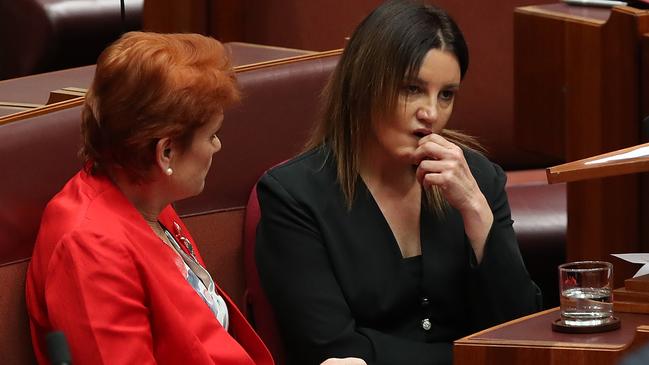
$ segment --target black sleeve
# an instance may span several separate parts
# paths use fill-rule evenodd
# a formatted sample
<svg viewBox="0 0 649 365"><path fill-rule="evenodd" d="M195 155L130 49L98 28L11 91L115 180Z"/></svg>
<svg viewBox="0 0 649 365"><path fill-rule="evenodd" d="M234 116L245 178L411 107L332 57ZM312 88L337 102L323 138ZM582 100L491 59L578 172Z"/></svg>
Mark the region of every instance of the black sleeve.
<svg viewBox="0 0 649 365"><path fill-rule="evenodd" d="M402 339L373 329L358 326L349 307L336 277L334 268L320 233L320 229L309 207L302 202L298 202L273 176L266 174L258 183L258 197L261 208L261 218L257 231L256 258L261 281L267 295L275 310L290 364L317 364L329 357L360 357L370 364L422 364L451 363L451 343L437 343L429 344Z"/></svg>
<svg viewBox="0 0 649 365"><path fill-rule="evenodd" d="M505 189L506 175L498 165L492 164L496 173L493 181L485 185L483 193L487 199L494 216L494 220L486 242L482 262L478 265L474 265L472 285L475 298L482 298L471 303L473 318L476 328L485 328L541 310L541 291L531 279L524 265L513 228L513 223Z"/></svg>

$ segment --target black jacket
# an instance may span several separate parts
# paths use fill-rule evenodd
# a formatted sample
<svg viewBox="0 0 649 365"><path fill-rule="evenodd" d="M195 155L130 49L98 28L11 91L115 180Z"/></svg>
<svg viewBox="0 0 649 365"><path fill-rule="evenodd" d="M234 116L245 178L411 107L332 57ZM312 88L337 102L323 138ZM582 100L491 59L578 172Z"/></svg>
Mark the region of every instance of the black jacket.
<svg viewBox="0 0 649 365"><path fill-rule="evenodd" d="M464 230L461 216L457 210L449 208L445 217L439 220L422 198L421 229L422 256L404 259L390 228L366 186L359 177L352 207L348 209L336 177L335 161L325 148L304 154L267 172L258 183L258 197L261 208L261 218L257 232L256 256L261 282L275 310L291 364L318 364L326 358L351 356L363 358L370 364L448 364L452 362L452 341L481 329L539 310L540 293L525 269L512 226L510 210L504 189L506 177L501 168L474 151L465 151L465 157L477 182L493 211L494 222L487 241L482 262L479 266Z"/></svg>

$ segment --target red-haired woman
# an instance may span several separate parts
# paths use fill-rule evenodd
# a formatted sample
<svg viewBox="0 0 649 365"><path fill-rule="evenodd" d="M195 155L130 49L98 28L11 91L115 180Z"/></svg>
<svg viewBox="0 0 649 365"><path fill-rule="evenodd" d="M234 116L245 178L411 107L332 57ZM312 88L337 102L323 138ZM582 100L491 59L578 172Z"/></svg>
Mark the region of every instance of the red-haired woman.
<svg viewBox="0 0 649 365"><path fill-rule="evenodd" d="M202 191L212 157L222 146L217 134L223 122L223 109L238 99L238 89L224 47L216 40L197 35L128 33L104 51L98 60L95 78L86 98L82 119L83 144L81 152L86 164L50 202L45 210L27 277L27 302L34 348L39 363L47 363L44 336L51 330L62 330L67 337L75 364L273 364L269 352L242 315L211 278L189 233L170 204L174 201L196 195Z"/></svg>

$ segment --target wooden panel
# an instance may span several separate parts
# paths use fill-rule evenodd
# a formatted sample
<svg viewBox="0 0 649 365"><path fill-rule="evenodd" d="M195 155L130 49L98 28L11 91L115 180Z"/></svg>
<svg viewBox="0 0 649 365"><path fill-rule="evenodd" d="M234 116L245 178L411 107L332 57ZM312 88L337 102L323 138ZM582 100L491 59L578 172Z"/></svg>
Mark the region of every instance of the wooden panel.
<svg viewBox="0 0 649 365"><path fill-rule="evenodd" d="M245 284L244 279L242 241L243 225L245 209L242 207L189 217L183 217L183 221L187 226L198 246L207 268L214 280L232 299L243 312Z"/></svg>
<svg viewBox="0 0 649 365"><path fill-rule="evenodd" d="M597 68L579 77L569 78L569 85L581 85L573 92L569 92L570 107L566 132L566 160L571 161L614 150L635 145L640 142L639 133L639 50L638 45L639 35L649 30L649 17L647 12L629 8L617 8L612 11L610 19L601 29L601 34L585 34L578 24L571 24L572 31L568 39L568 47L574 47L575 53L590 53L591 57L575 55L574 65L595 64ZM641 246L639 240L639 176L629 175L568 184L568 246L567 256L569 260L594 259L610 260L610 253L639 251ZM633 274L635 268L630 265L618 264L616 268L616 286L621 286L624 280ZM590 42L590 47L577 48L578 43Z"/></svg>
<svg viewBox="0 0 649 365"><path fill-rule="evenodd" d="M640 90L640 116L643 122L641 130L641 142L649 142L649 108L649 34L644 34L641 38L641 54L640 63L641 67ZM649 173L640 174L640 203L641 207L640 222L649 222L649 193ZM640 234L641 240L641 250L644 252L649 252L649 224L641 224Z"/></svg>
<svg viewBox="0 0 649 365"><path fill-rule="evenodd" d="M143 29L147 31L151 31L163 33L179 33L188 32L204 34L208 34L209 19L208 6L214 1L208 0L185 0L181 1L165 0L145 0L143 10Z"/></svg>
<svg viewBox="0 0 649 365"><path fill-rule="evenodd" d="M211 15L208 21L208 28L209 34L222 41L241 41L245 39L244 25L245 19L244 9L245 1L239 0L220 0L216 1L207 1L208 7L206 13Z"/></svg>
<svg viewBox="0 0 649 365"><path fill-rule="evenodd" d="M515 52L514 61L514 102L514 117L516 121L514 127L517 144L524 149L545 154L561 160L565 157L565 143L561 133L556 132L565 130L565 100L563 91L565 87L565 47L547 47L547 44L562 44L565 34L562 20L542 17L524 12L516 11L514 15L514 48ZM538 56L543 53L543 57Z"/></svg>
<svg viewBox="0 0 649 365"><path fill-rule="evenodd" d="M521 102L516 109L517 140L526 148L556 156L562 152L566 161L573 161L635 145L640 144L640 51L639 42L641 35L649 30L649 12L627 7L613 8L607 20L602 9L575 14L575 8L560 4L518 8L515 33L519 39L516 44L516 66L516 100ZM640 207L639 176L632 175L569 183L567 187L568 215L567 260L594 259L611 260L609 253L639 251L643 246L640 242ZM621 286L624 279L632 275L634 267L613 261L616 265L616 286ZM539 125L530 125L529 120L548 128L544 131ZM529 56L530 48L537 58ZM546 62L545 53L551 56ZM525 43L533 41L534 46Z"/></svg>

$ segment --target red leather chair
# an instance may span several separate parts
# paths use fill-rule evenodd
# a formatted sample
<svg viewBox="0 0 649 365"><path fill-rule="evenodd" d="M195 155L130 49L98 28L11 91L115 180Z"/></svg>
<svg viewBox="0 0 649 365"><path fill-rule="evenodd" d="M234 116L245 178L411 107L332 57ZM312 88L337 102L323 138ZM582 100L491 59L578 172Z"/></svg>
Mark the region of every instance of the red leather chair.
<svg viewBox="0 0 649 365"><path fill-rule="evenodd" d="M252 189L247 205L244 224L243 241L244 267L246 286L246 290L244 295L245 307L245 312L248 319L271 352L275 360L276 364L285 364L283 344L272 308L261 287L255 259L256 228L260 217L260 209L257 198L256 185Z"/></svg>
<svg viewBox="0 0 649 365"><path fill-rule="evenodd" d="M105 47L120 36L124 31L141 29L143 5L143 0L125 0L125 21L122 25L120 1L113 0L0 0L0 76L0 80L78 66L94 64L98 56Z"/></svg>

